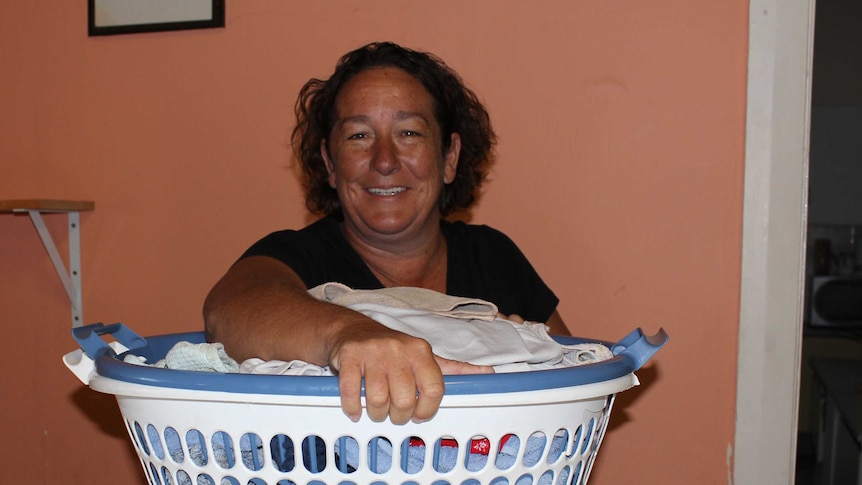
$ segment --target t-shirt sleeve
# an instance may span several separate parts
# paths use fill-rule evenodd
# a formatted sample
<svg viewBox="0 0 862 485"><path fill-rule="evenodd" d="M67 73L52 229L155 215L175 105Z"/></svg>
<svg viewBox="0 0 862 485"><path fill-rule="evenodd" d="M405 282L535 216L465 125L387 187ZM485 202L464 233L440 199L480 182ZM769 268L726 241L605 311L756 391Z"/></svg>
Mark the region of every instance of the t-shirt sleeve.
<svg viewBox="0 0 862 485"><path fill-rule="evenodd" d="M371 289L380 287L380 283L356 254L338 234L337 223L326 218L300 230L284 230L271 233L255 243L243 253L240 259L252 256L266 256L274 258L289 266L302 280L308 289L328 282L339 282L356 289Z"/></svg>
<svg viewBox="0 0 862 485"><path fill-rule="evenodd" d="M456 257L449 266L451 273L448 279L449 293L461 296L471 296L484 299L497 305L500 312L506 315L517 314L530 321L546 322L556 309L559 302L558 298L542 279L524 254L508 236L501 232L488 226L472 225L464 225L465 232L456 238L458 249L449 253L449 258Z"/></svg>
<svg viewBox="0 0 862 485"><path fill-rule="evenodd" d="M304 280L302 275L308 273L310 264L312 259L303 246L295 243L299 237L297 231L289 230L274 232L257 241L242 254L239 259L243 259L253 256L266 256L271 257L280 261L287 265L292 269Z"/></svg>

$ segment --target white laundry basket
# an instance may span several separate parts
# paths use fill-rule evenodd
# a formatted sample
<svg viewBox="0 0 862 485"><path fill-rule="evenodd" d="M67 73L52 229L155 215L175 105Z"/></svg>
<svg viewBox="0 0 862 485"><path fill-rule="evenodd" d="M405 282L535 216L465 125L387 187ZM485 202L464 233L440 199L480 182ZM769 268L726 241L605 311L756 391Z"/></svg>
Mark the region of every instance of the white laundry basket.
<svg viewBox="0 0 862 485"><path fill-rule="evenodd" d="M507 374L445 376L446 392L436 417L424 423L373 422L365 415L355 424L341 412L337 377L225 374L172 370L124 363L126 352L157 362L179 341L204 342L203 332L156 336L144 339L122 324L98 324L72 329L81 348L63 356L65 364L85 384L97 391L115 395L132 441L151 485L357 485L361 484L470 485L540 485L585 484L606 428L615 394L639 384L634 373L668 340L665 331L646 337L639 328L615 344L606 343L616 355L613 359L578 367ZM569 345L587 340L570 337L554 337ZM109 345L103 337L113 336Z"/></svg>

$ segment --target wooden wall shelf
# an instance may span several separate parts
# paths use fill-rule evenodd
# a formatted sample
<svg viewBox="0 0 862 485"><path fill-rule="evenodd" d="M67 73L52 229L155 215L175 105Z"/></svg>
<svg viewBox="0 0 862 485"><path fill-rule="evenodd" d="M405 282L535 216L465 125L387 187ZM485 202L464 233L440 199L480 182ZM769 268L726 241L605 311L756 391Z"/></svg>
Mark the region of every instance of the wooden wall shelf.
<svg viewBox="0 0 862 485"><path fill-rule="evenodd" d="M36 229L70 300L72 309L72 327L83 325L80 252L80 211L92 211L96 204L92 201L79 201L48 199L20 199L16 200L0 200L0 213L24 213L28 214ZM69 268L66 268L51 235L46 226L42 217L42 213L66 213L68 220Z"/></svg>

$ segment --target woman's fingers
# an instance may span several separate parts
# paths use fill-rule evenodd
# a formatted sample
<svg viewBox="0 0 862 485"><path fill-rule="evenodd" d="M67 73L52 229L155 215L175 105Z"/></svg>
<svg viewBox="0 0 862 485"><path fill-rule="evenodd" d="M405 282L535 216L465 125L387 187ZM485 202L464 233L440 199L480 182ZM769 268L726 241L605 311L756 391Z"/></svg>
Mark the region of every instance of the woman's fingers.
<svg viewBox="0 0 862 485"><path fill-rule="evenodd" d="M431 365L426 365L419 367L414 370L414 374L416 378L416 400L414 409L411 418L415 423L426 421L435 415L443 398L445 388L443 380L443 373L436 360L436 357L432 356Z"/></svg>
<svg viewBox="0 0 862 485"><path fill-rule="evenodd" d="M403 424L410 420L417 422L426 421L436 414L445 392L443 374L471 374L494 373L490 366L480 366L435 356L426 341L395 332L384 331L374 337L345 343L339 346L331 365L339 374L339 388L343 411L352 421L359 421L362 411L361 395L363 379L366 412L371 420L377 422L385 420L388 416L393 424Z"/></svg>
<svg viewBox="0 0 862 485"><path fill-rule="evenodd" d="M446 375L471 374L482 374L495 373L492 366L476 365L465 362L448 359L437 356L434 357L443 374Z"/></svg>
<svg viewBox="0 0 862 485"><path fill-rule="evenodd" d="M341 398L342 411L354 422L358 422L361 417L362 411L361 397L362 379L362 368L355 361L348 361L342 363L341 367L338 371L339 379L339 390Z"/></svg>

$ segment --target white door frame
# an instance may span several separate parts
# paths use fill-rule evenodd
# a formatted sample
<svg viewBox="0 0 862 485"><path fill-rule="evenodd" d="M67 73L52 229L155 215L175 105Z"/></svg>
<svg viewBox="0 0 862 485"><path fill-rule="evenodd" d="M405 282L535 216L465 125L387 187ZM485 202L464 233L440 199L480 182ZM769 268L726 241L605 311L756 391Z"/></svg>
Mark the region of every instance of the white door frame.
<svg viewBox="0 0 862 485"><path fill-rule="evenodd" d="M749 43L741 281L735 437L734 444L728 446L728 483L739 485L786 484L794 483L804 285L809 123L815 0L749 0Z"/></svg>

